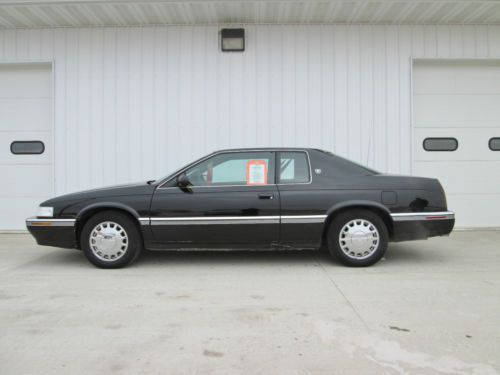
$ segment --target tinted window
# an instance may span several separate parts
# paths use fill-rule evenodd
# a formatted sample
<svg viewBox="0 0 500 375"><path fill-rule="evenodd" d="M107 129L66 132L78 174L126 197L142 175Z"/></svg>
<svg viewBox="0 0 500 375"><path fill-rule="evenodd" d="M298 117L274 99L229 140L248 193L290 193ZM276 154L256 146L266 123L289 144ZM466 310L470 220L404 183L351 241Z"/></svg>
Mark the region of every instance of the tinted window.
<svg viewBox="0 0 500 375"><path fill-rule="evenodd" d="M310 176L309 165L306 153L302 152L279 152L279 183L305 183L310 181Z"/></svg>
<svg viewBox="0 0 500 375"><path fill-rule="evenodd" d="M496 138L491 138L489 141L489 146L490 150L495 151L500 151L500 137L494 137Z"/></svg>
<svg viewBox="0 0 500 375"><path fill-rule="evenodd" d="M453 151L457 150L458 146L458 141L454 138L426 138L423 142L423 148L427 151Z"/></svg>
<svg viewBox="0 0 500 375"><path fill-rule="evenodd" d="M193 186L213 186L236 185L265 185L274 183L273 152L242 152L240 153L227 153L219 154L209 159L202 162L186 171L186 175Z"/></svg>
<svg viewBox="0 0 500 375"><path fill-rule="evenodd" d="M42 154L45 148L43 142L39 141L15 141L10 144L10 149L13 154L20 154L24 155L29 154Z"/></svg>

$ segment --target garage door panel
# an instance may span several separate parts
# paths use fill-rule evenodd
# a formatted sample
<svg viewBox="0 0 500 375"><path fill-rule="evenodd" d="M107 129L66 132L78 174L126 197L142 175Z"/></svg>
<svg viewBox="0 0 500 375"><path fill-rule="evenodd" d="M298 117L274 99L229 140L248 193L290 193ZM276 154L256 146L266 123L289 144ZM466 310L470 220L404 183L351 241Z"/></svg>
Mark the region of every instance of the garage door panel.
<svg viewBox="0 0 500 375"><path fill-rule="evenodd" d="M500 216L497 211L498 203L500 200L500 194L483 195L467 194L448 194L447 199L448 203L448 207L456 213L456 222L455 226L459 228L472 228L476 227L483 228L500 227Z"/></svg>
<svg viewBox="0 0 500 375"><path fill-rule="evenodd" d="M427 177L438 178L443 186L447 194L491 194L500 193L500 171L500 161L480 162L461 162L449 161L439 162L434 161L430 162L415 162L413 175Z"/></svg>
<svg viewBox="0 0 500 375"><path fill-rule="evenodd" d="M472 62L474 63L460 62L452 63L448 62L422 63L416 63L413 77L415 94L500 94L500 68L497 62Z"/></svg>
<svg viewBox="0 0 500 375"><path fill-rule="evenodd" d="M52 77L49 64L0 64L0 98L51 98L52 94Z"/></svg>
<svg viewBox="0 0 500 375"><path fill-rule="evenodd" d="M47 164L52 162L52 134L49 132L1 132L0 143L0 165L8 164L17 165ZM43 142L45 149L42 154L27 155L17 154L13 154L11 151L11 143L16 141L39 141Z"/></svg>
<svg viewBox="0 0 500 375"><path fill-rule="evenodd" d="M25 218L36 214L38 205L52 196L53 192L53 146L52 121L51 117L52 105L52 77L50 64L0 64L0 174L2 183L0 189L0 230L25 230ZM14 154L10 148L14 141L22 142L16 144ZM20 154L24 152L37 152L44 151L39 154ZM36 141L31 145L25 141ZM43 151L41 148L39 142L43 142Z"/></svg>
<svg viewBox="0 0 500 375"><path fill-rule="evenodd" d="M4 121L0 122L0 131L18 131L21 129L24 131L48 131L51 127L51 98L25 98L21 99L17 98L0 98L0 118L5 119Z"/></svg>
<svg viewBox="0 0 500 375"><path fill-rule="evenodd" d="M43 195L44 196L50 195L53 190L52 187L52 180L46 177L52 175L52 166L50 165L37 165L23 166L23 173L19 174L19 167L15 165L0 165L0 174L2 177L2 189L0 192L0 196L4 198L13 197L26 197Z"/></svg>
<svg viewBox="0 0 500 375"><path fill-rule="evenodd" d="M456 227L500 227L500 216L497 211L500 206L500 153L490 150L488 144L491 138L500 137L500 61L470 61L461 62L446 60L438 61L420 61L414 65L413 104L413 174L438 178L441 182L447 194L449 208L456 212ZM424 138L455 138L458 142L458 149L454 151L426 151L423 147Z"/></svg>
<svg viewBox="0 0 500 375"><path fill-rule="evenodd" d="M441 127L445 126L456 127L466 127L478 125L484 127L494 127L499 126L500 95L454 95L416 95L414 98L414 127L426 126Z"/></svg>

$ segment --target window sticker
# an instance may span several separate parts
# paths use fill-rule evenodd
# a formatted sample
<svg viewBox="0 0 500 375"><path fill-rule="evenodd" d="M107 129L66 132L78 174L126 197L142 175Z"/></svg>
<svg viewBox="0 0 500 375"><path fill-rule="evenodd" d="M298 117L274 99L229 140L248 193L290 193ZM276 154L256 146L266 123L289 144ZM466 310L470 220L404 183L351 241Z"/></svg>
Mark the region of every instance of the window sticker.
<svg viewBox="0 0 500 375"><path fill-rule="evenodd" d="M247 185L267 185L267 162L264 160L249 160L247 163L246 173L247 171Z"/></svg>

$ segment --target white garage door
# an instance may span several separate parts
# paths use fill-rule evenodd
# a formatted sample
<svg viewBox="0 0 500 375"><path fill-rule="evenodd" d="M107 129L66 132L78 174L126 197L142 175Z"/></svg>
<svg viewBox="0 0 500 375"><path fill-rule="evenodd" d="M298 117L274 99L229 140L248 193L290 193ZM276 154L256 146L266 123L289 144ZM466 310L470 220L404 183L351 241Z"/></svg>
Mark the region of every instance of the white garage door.
<svg viewBox="0 0 500 375"><path fill-rule="evenodd" d="M25 229L24 218L36 214L36 208L40 202L52 196L53 190L52 145L52 121L51 117L52 97L52 77L50 64L0 64L0 174L2 183L0 185L0 230L14 230Z"/></svg>
<svg viewBox="0 0 500 375"><path fill-rule="evenodd" d="M448 196L448 208L456 212L456 227L468 228L481 227L500 227L500 62L490 61L415 61L413 69L413 127L413 174L439 178Z"/></svg>

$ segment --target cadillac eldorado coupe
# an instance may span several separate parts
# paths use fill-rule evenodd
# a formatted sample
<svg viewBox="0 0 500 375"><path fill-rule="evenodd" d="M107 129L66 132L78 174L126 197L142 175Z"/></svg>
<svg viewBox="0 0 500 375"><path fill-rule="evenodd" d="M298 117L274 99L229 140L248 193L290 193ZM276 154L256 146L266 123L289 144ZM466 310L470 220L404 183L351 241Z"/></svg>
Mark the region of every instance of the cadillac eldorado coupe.
<svg viewBox="0 0 500 375"><path fill-rule="evenodd" d="M156 250L277 250L281 249L314 250L326 245L331 254L346 266L370 266L382 258L390 241L405 241L447 235L452 231L455 221L453 212L448 211L445 192L437 179L383 174L322 150L305 148L254 148L217 151L190 164L162 179L137 184L111 187L65 195L42 202L37 216L26 220L27 227L39 245L81 249L89 261L98 267L109 268L124 267L136 259L143 249Z"/></svg>

